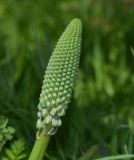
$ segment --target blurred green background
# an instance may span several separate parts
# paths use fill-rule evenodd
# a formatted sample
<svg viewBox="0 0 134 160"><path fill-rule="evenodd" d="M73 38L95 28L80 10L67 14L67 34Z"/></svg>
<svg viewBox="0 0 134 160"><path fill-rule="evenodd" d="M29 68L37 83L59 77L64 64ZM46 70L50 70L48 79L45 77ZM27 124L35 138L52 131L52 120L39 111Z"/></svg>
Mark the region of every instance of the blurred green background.
<svg viewBox="0 0 134 160"><path fill-rule="evenodd" d="M134 0L51 0L47 1L43 0L0 0L0 114L8 117L10 125L15 128L16 132L12 141L9 141L4 147L1 155L5 154L5 149L9 147L14 140L21 139L25 140L25 146L28 156L35 139L36 130L35 126L38 101L45 69L55 44L60 35L64 30L67 25L73 18L77 17L81 19L83 23L83 36L80 66L75 87L73 94L72 101L64 118L62 127L58 131L56 135L52 137L48 149L47 159L54 160L77 160L86 154L90 154L91 160L97 157L108 155L134 153L134 73L134 50Z"/></svg>

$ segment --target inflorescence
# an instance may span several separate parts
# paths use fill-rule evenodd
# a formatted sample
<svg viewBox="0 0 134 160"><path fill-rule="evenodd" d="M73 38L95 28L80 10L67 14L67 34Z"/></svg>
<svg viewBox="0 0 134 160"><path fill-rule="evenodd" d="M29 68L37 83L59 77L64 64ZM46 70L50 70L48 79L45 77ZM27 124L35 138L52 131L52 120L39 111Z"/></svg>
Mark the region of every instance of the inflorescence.
<svg viewBox="0 0 134 160"><path fill-rule="evenodd" d="M81 33L82 27L81 22L79 19L75 18L70 23L65 30L59 39L53 52L50 58L45 74L43 82L43 84L38 107L39 110L37 114L38 118L37 123L37 130L38 130L37 134L44 132L45 134L49 134L52 135L56 133L58 127L62 125L61 117L65 115L66 110L70 101L77 71L78 69L80 56L81 44Z"/></svg>

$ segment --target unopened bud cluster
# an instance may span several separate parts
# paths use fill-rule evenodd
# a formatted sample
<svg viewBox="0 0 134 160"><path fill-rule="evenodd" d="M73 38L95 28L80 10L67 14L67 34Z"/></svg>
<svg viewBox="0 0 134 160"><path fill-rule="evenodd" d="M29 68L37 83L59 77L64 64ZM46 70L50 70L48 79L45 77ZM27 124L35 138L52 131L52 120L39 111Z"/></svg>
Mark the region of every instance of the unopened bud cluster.
<svg viewBox="0 0 134 160"><path fill-rule="evenodd" d="M82 30L81 22L79 19L75 19L71 21L71 22L67 27L64 32L61 36L52 54L47 67L44 78L42 89L40 96L40 99L38 107L39 110L37 114L38 118L37 123L37 128L39 133L43 131L45 134L49 134L52 135L56 133L58 127L62 125L61 117L65 115L66 110L70 101L77 71L79 63L80 54L81 42L81 28Z"/></svg>

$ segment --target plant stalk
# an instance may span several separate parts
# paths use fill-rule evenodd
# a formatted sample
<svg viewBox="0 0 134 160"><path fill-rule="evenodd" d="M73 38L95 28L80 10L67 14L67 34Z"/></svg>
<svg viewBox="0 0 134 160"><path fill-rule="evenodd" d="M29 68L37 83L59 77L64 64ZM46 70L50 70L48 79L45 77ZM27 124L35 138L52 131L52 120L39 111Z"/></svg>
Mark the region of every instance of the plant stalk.
<svg viewBox="0 0 134 160"><path fill-rule="evenodd" d="M43 160L44 156L45 153L50 139L50 135L47 135L43 133L42 132L39 136L39 139L36 139L35 143L32 150L31 154L29 158L29 160Z"/></svg>

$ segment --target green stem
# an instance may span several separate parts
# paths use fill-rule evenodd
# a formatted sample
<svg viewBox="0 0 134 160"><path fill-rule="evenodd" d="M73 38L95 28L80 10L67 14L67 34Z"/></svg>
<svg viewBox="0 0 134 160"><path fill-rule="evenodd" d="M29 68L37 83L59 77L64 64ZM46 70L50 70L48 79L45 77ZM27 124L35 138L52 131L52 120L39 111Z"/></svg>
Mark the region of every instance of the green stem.
<svg viewBox="0 0 134 160"><path fill-rule="evenodd" d="M44 155L46 151L50 138L50 135L47 135L43 133L41 133L38 140L37 138L36 140L30 156L29 159L30 160L43 160Z"/></svg>

